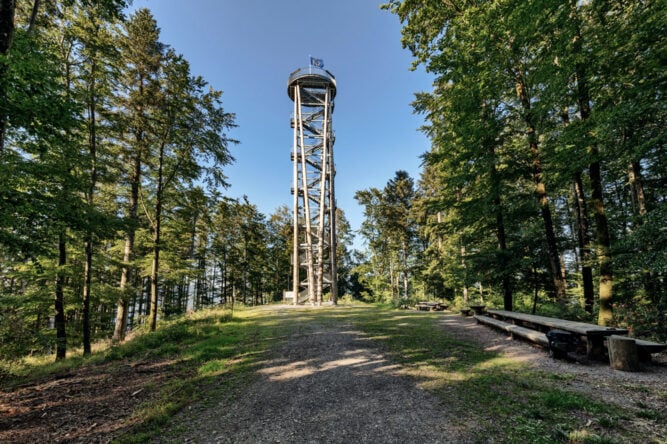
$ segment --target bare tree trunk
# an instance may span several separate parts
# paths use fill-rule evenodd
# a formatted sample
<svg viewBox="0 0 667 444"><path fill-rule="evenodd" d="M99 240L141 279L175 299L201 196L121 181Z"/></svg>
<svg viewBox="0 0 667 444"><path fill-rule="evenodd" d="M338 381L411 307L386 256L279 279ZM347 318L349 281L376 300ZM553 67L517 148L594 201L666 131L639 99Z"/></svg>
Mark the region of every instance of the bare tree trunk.
<svg viewBox="0 0 667 444"><path fill-rule="evenodd" d="M96 63L94 58L91 65L91 77L89 89L90 93L89 100L89 151L91 166L89 187L87 195L87 202L90 212L93 209L97 176L97 167L96 163L97 159L96 112L96 85L95 81L96 71ZM83 356L91 354L90 305L92 278L93 246L94 236L92 227L88 227L88 231L85 246L84 282L83 295Z"/></svg>
<svg viewBox="0 0 667 444"><path fill-rule="evenodd" d="M389 268L390 288L390 292L392 301L397 300L395 296L395 286L396 288L395 281L396 281L395 276L393 262L390 257L389 262Z"/></svg>
<svg viewBox="0 0 667 444"><path fill-rule="evenodd" d="M135 236L138 219L138 207L142 165L141 155L138 151L133 157L133 164L130 176L130 192L128 206L128 214L129 224L126 235L122 269L119 289L121 293L117 303L116 323L113 338L114 341L124 341L128 323L128 307L129 301L128 286L132 278L132 267L131 263L133 259L134 253ZM138 141L143 140L143 134L137 136Z"/></svg>
<svg viewBox="0 0 667 444"><path fill-rule="evenodd" d="M636 213L642 216L647 215L647 206L643 183L640 163L636 161L632 161L628 168L629 184L631 188L631 194Z"/></svg>
<svg viewBox="0 0 667 444"><path fill-rule="evenodd" d="M589 166L589 170L592 192L591 196L596 230L595 234L599 271L599 308L598 324L602 326L608 325L612 322L613 275L612 262L610 254L610 248L611 244L608 223L603 198L603 188L600 163L598 159L600 153L596 145L589 146L589 152L593 160ZM588 92L582 71L577 73L580 111L582 119L587 120L590 114L590 108Z"/></svg>
<svg viewBox="0 0 667 444"><path fill-rule="evenodd" d="M506 238L503 215L501 205L500 198L497 196L496 201L497 208L496 212L497 232L498 248L501 254L505 255L507 253ZM508 272L504 272L501 283L503 291L503 306L505 310L512 311L513 307L513 297L511 285L510 276Z"/></svg>
<svg viewBox="0 0 667 444"><path fill-rule="evenodd" d="M461 246L461 264L464 271L463 288L462 287L463 299L463 303L467 306L469 302L468 287L466 267L465 259L466 255L466 250L465 246Z"/></svg>
<svg viewBox="0 0 667 444"><path fill-rule="evenodd" d="M522 105L524 113L524 119L528 130L527 132L530 152L532 156L533 170L532 174L541 214L544 224L549 260L552 277L556 292L556 300L563 303L566 299L566 282L560 264L560 256L557 243L550 206L543 177L537 134L536 130L531 114L530 97L522 76L517 70L516 85L517 95Z"/></svg>
<svg viewBox="0 0 667 444"><path fill-rule="evenodd" d="M499 191L493 191L496 193L493 200L496 214L496 232L498 244L498 250L503 259L507 254L506 236L504 222L502 201ZM505 310L512 311L513 305L513 298L509 270L503 270L502 280L503 298L503 306ZM499 190L500 180L496 166L496 150L491 142L490 147L491 162L490 173L493 190ZM440 213L437 214L439 219Z"/></svg>
<svg viewBox="0 0 667 444"><path fill-rule="evenodd" d="M165 144L163 142L160 146L158 162L158 174L156 198L155 218L154 223L153 256L152 260L151 277L150 307L149 316L149 327L150 331L155 331L157 324L158 298L158 276L159 264L161 228L161 216L163 201L163 168Z"/></svg>
<svg viewBox="0 0 667 444"><path fill-rule="evenodd" d="M581 257L581 263L582 281L584 300L584 307L587 313L591 314L593 312L594 300L594 289L591 262L591 251L586 200L584 195L582 178L580 173L576 173L573 178L573 183L575 202L575 212L577 224L577 239Z"/></svg>
<svg viewBox="0 0 667 444"><path fill-rule="evenodd" d="M538 281L538 277L537 268L534 265L533 268L534 283L535 281L533 300L532 314L536 314L536 311L538 299L539 290Z"/></svg>
<svg viewBox="0 0 667 444"><path fill-rule="evenodd" d="M16 4L16 0L0 0L0 55L5 56L9 53L14 34L14 20ZM0 65L0 158L4 154L5 138L8 116L8 109L5 108L7 101L6 79L7 73L7 66L4 60Z"/></svg>
<svg viewBox="0 0 667 444"><path fill-rule="evenodd" d="M595 224L595 235L599 272L599 307L598 324L603 326L609 324L612 319L613 275L612 263L610 255L610 236L603 198L603 187L601 175L601 167L599 159L599 148L593 143L588 149L591 160L589 167L589 174L591 185L591 201ZM581 119L585 121L590 117L591 110L590 105L590 96L586 79L586 65L580 62L575 65L575 77L577 88L577 100ZM582 55L583 38L578 29L576 37L573 42L573 53ZM570 2L573 19L578 21L576 2Z"/></svg>
<svg viewBox="0 0 667 444"><path fill-rule="evenodd" d="M153 242L153 255L151 265L150 290L149 327L150 331L155 331L157 324L158 298L158 273L159 265L160 243L159 223L156 219L155 226L155 230Z"/></svg>
<svg viewBox="0 0 667 444"><path fill-rule="evenodd" d="M41 2L40 0L34 0L33 7L31 13L31 15L29 20L28 33L32 32L36 23L37 18Z"/></svg>
<svg viewBox="0 0 667 444"><path fill-rule="evenodd" d="M407 246L405 240L402 243L402 258L403 278L403 282L404 298L408 299L409 295L409 273L408 269L407 250Z"/></svg>
<svg viewBox="0 0 667 444"><path fill-rule="evenodd" d="M613 284L612 263L610 253L610 238L608 224L603 201L603 196L601 175L599 162L592 162L589 169L592 187L592 198L594 217L596 224L596 238L600 280L599 285L599 303L600 307L598 319L598 324L602 326L610 325L613 315L612 308Z"/></svg>
<svg viewBox="0 0 667 444"><path fill-rule="evenodd" d="M66 358L67 339L66 334L66 322L64 310L64 293L65 277L63 269L67 262L67 253L65 237L64 233L60 233L58 239L58 249L59 253L58 266L56 277L55 300L55 317L54 321L56 332L56 360L61 360Z"/></svg>
<svg viewBox="0 0 667 444"><path fill-rule="evenodd" d="M5 56L8 52L12 42L14 33L14 20L16 4L16 0L0 0L0 54Z"/></svg>

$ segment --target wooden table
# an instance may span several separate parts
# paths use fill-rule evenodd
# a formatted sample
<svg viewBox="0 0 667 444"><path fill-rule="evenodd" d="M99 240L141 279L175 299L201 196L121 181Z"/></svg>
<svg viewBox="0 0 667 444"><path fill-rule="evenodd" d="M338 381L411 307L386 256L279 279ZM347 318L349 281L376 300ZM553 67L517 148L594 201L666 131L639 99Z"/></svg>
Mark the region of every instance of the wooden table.
<svg viewBox="0 0 667 444"><path fill-rule="evenodd" d="M468 306L473 310L476 315L482 315L486 306L484 305L472 305Z"/></svg>
<svg viewBox="0 0 667 444"><path fill-rule="evenodd" d="M433 302L421 301L415 305L416 310L427 311L440 311L445 310L449 307L446 305L441 303Z"/></svg>
<svg viewBox="0 0 667 444"><path fill-rule="evenodd" d="M626 329L611 327L607 327L581 322L565 320L543 316L520 313L502 310L487 310L488 314L497 319L501 319L514 324L527 326L534 329L545 332L554 329L567 331L575 334L586 342L587 354L590 358L596 359L600 359L604 358L604 341L605 337L613 335L627 335L628 330Z"/></svg>

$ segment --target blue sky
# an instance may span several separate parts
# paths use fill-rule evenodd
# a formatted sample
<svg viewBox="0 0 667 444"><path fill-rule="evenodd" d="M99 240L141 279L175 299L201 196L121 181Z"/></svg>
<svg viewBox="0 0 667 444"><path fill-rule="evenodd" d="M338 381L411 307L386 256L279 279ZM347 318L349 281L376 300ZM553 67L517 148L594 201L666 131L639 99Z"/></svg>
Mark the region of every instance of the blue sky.
<svg viewBox="0 0 667 444"><path fill-rule="evenodd" d="M354 199L355 191L372 187L382 188L397 170L405 170L415 179L419 178L420 155L428 149L429 141L418 129L423 123L423 117L413 114L410 104L416 92L430 90L432 79L422 69L410 71L412 56L400 43L400 23L397 17L379 8L381 0L134 0L132 8L147 7L152 11L162 32L160 39L188 59L193 74L200 75L215 88L223 91L223 106L227 112L235 113L238 126L228 134L241 142L231 149L236 161L224 170L232 186L224 194L233 197L246 196L267 216L282 204L291 207L292 199L290 193L292 170L290 159L292 136L290 117L293 105L287 94L287 78L294 69L309 66L309 55L323 60L326 68L336 76L337 92L333 122L336 139L334 154L337 171L335 187L338 206L343 209L354 230L359 229L364 213Z"/></svg>

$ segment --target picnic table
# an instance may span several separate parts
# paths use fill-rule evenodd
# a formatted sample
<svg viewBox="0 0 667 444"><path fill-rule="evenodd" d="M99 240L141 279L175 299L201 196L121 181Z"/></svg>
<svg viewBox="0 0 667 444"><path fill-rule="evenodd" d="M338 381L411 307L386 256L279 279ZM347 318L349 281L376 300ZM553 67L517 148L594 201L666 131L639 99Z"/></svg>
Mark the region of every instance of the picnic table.
<svg viewBox="0 0 667 444"><path fill-rule="evenodd" d="M476 315L482 315L486 307L485 305L470 305L469 308L473 310Z"/></svg>
<svg viewBox="0 0 667 444"><path fill-rule="evenodd" d="M434 302L422 301L415 305L415 309L422 311L442 311L447 309L448 307L446 304Z"/></svg>
<svg viewBox="0 0 667 444"><path fill-rule="evenodd" d="M604 341L606 337L613 335L627 335L628 329L601 326L582 322L565 320L543 316L519 313L503 310L487 310L487 314L492 317L503 321L540 331L545 332L552 330L560 330L572 333L585 343L588 357L592 359L604 359L605 351Z"/></svg>

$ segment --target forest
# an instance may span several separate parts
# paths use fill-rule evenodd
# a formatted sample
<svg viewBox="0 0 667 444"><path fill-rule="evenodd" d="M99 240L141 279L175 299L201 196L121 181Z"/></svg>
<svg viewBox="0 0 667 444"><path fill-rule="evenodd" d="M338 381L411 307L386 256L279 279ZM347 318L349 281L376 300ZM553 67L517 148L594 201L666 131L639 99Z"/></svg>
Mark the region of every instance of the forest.
<svg viewBox="0 0 667 444"><path fill-rule="evenodd" d="M414 111L424 116L423 130L432 142L418 179L400 170L382 187L359 190L355 196L365 215L359 233L365 249L351 251L353 232L342 211L337 218L340 296L400 306L420 300L445 300L458 307L480 302L511 310L531 311L628 327L639 337L667 340L667 154L665 144L665 83L666 9L662 1L461 1L393 0L381 6L402 21L402 43L435 79L432 91L415 92ZM186 58L160 39L159 25L147 8L125 16L126 0L75 0L25 1L0 0L0 356L8 360L41 353L63 360L73 348L89 355L96 340L121 342L134 327L155 330L158 321L211 305L256 305L280 301L290 279L291 210L285 206L266 216L247 198L229 198L224 168L233 162L235 114L223 108L222 93L193 73Z"/></svg>
<svg viewBox="0 0 667 444"><path fill-rule="evenodd" d="M0 356L11 358L36 353L54 353L57 359L65 358L68 347L81 347L89 355L93 341L103 339L123 340L128 330L141 324L154 331L158 319L216 303L263 303L281 294L290 268L285 227L291 226L289 211L283 207L267 218L247 198L233 199L222 195L227 185L223 167L233 161L229 147L237 142L227 135L235 125L235 115L223 109L221 94L200 77L193 75L186 59L160 40L159 26L146 8L124 18L125 0L83 2L3 2L2 21L3 31L0 92L0 165L2 181L0 219Z"/></svg>
<svg viewBox="0 0 667 444"><path fill-rule="evenodd" d="M627 327L638 336L667 339L667 196L665 136L665 88L666 8L660 1L504 1L500 2L403 0L382 5L402 20L402 44L414 55L414 66L423 65L435 78L432 91L417 93L413 107L426 118L423 130L431 139L431 149L423 155L423 169L418 180L399 170L383 187L358 191L355 198L366 210L361 232L369 247L356 269L359 280L374 295L388 300L438 298L455 301L457 305L484 303L511 310L522 310Z"/></svg>

